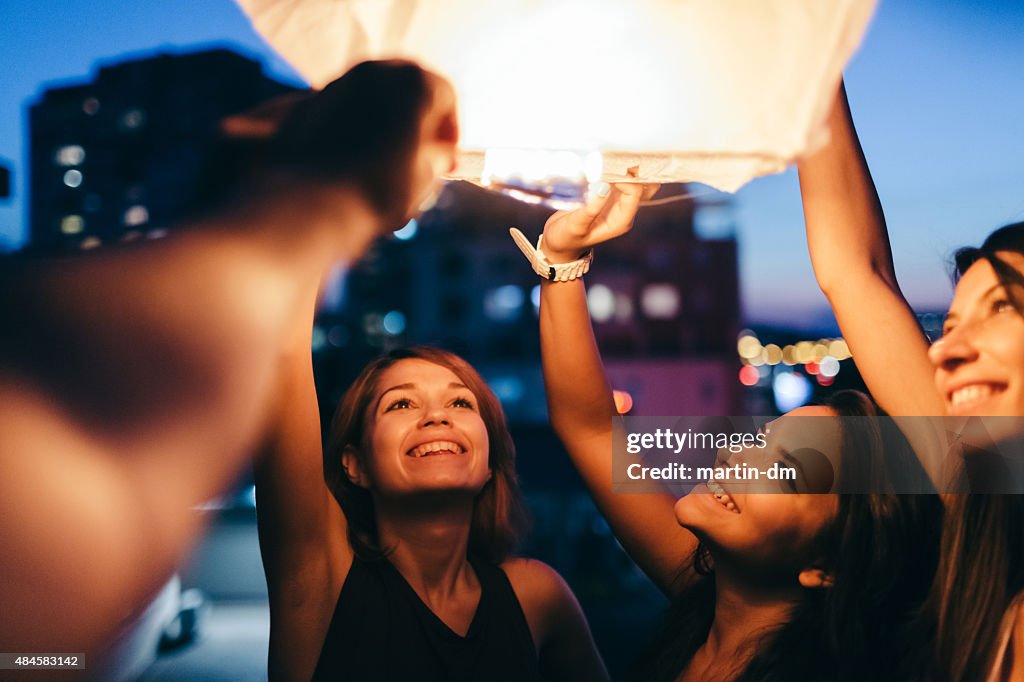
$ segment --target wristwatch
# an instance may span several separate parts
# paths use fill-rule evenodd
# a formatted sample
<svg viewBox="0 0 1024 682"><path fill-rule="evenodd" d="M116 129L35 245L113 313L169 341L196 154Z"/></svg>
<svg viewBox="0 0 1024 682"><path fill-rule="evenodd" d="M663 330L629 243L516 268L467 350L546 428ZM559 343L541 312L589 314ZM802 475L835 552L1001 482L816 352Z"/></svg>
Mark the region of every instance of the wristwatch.
<svg viewBox="0 0 1024 682"><path fill-rule="evenodd" d="M593 248L590 249L578 259L569 263L551 264L542 250L543 234L538 239L536 247L532 246L521 231L513 227L510 231L511 236L532 266L535 272L546 279L557 282L571 281L580 278L588 271L593 260Z"/></svg>

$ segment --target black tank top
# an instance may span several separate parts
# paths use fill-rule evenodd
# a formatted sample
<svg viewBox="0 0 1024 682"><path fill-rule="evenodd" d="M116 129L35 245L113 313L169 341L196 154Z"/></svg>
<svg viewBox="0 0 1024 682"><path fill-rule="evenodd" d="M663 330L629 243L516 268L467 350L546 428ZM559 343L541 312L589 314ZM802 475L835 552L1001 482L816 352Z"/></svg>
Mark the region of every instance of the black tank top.
<svg viewBox="0 0 1024 682"><path fill-rule="evenodd" d="M342 587L313 678L317 681L390 682L416 681L421 682L528 682L541 680L537 654L525 616L505 573L495 565L471 561L481 587L480 602L465 638L453 631L432 612L394 566L387 560L364 561L356 557Z"/></svg>

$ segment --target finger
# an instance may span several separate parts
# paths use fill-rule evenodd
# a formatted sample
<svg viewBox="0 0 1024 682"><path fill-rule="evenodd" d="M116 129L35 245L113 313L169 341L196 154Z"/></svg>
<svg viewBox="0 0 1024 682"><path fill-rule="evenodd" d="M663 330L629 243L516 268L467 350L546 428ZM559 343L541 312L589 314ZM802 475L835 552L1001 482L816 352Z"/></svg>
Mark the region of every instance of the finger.
<svg viewBox="0 0 1024 682"><path fill-rule="evenodd" d="M644 187L642 199L644 200L648 200L654 197L661 187L660 183L647 183L643 185L643 189Z"/></svg>
<svg viewBox="0 0 1024 682"><path fill-rule="evenodd" d="M568 227L576 233L585 233L591 231L591 225L606 207L613 192L613 188L606 183L600 183L588 192L586 203L580 208L564 213L564 219Z"/></svg>
<svg viewBox="0 0 1024 682"><path fill-rule="evenodd" d="M589 232L587 237L588 245L595 245L615 238L627 233L632 229L633 223L643 192L639 185L631 182L613 186L611 194L602 211L589 225Z"/></svg>

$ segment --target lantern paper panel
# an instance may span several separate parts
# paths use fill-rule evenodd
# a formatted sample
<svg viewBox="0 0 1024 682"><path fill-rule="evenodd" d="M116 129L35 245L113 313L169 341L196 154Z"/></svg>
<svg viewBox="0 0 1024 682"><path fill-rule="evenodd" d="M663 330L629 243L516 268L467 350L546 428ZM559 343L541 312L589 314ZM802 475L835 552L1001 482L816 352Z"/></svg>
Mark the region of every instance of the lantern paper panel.
<svg viewBox="0 0 1024 682"><path fill-rule="evenodd" d="M857 46L875 7L872 0L501 0L237 0L264 38L316 88L324 85L361 60L397 57L412 59L450 78L458 92L463 153L456 176L478 180L487 174L485 154L497 150L573 153L585 173L594 173L594 152L599 153L596 174L608 181L701 182L732 192L754 177L780 171L797 158L818 148L826 139L825 121L845 64Z"/></svg>

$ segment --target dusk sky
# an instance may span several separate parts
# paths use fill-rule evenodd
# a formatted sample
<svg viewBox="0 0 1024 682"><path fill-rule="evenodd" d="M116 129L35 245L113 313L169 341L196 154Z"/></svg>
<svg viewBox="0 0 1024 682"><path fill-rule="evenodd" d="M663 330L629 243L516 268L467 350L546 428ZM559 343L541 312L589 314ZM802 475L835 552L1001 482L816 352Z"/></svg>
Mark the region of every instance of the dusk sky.
<svg viewBox="0 0 1024 682"><path fill-rule="evenodd" d="M899 278L911 302L921 310L944 308L950 295L946 259L956 246L978 243L990 230L1005 223L1024 220L1024 1L1008 0L969 3L952 0L881 0L864 42L846 72L853 113L888 217ZM119 1L61 2L5 0L0 57L4 72L0 94L0 158L14 169L14 200L0 200L0 244L10 247L24 241L27 142L26 109L45 85L86 81L100 62L118 61L127 53L187 50L217 44L232 47L266 62L269 74L297 82L295 73L266 47L232 0ZM827 307L814 282L802 237L803 224L795 171L756 180L735 195L735 214L740 245L743 305L748 321L814 323Z"/></svg>

